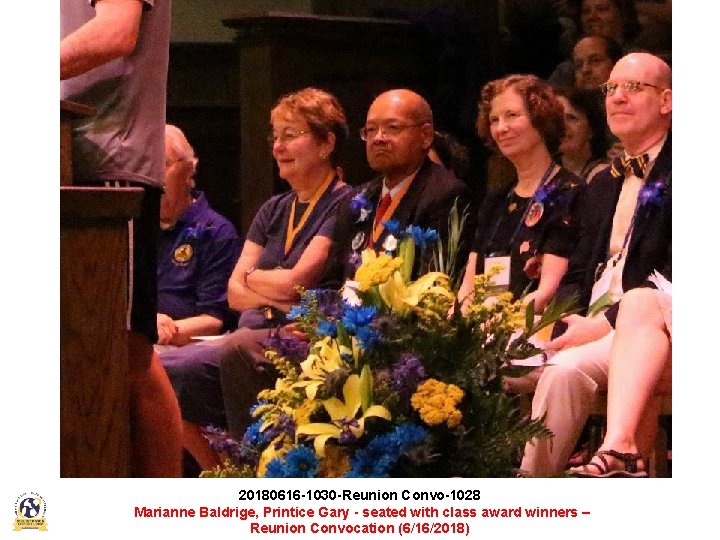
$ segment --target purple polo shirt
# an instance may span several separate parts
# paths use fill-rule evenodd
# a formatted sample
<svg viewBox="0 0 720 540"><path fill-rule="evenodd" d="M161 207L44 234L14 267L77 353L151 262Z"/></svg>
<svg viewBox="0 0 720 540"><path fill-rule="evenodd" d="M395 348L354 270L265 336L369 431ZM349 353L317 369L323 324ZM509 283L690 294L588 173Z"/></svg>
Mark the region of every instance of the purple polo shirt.
<svg viewBox="0 0 720 540"><path fill-rule="evenodd" d="M234 226L225 218L210 208L203 192L193 192L196 200L183 214L172 229L160 231L158 245L158 312L166 314L175 320L203 314L207 314L221 319L226 329L233 328L237 320L236 314L229 309L227 301L227 289L229 278L239 256L241 243Z"/></svg>

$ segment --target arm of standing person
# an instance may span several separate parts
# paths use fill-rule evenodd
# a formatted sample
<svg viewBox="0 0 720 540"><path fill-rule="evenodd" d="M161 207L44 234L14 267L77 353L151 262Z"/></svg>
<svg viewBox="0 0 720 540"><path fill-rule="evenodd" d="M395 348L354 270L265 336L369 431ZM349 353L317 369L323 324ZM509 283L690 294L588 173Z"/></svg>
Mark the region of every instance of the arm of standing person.
<svg viewBox="0 0 720 540"><path fill-rule="evenodd" d="M138 38L143 5L142 0L97 0L95 4L95 17L62 40L60 44L60 76L61 80L77 76L117 58L125 56L133 52Z"/></svg>

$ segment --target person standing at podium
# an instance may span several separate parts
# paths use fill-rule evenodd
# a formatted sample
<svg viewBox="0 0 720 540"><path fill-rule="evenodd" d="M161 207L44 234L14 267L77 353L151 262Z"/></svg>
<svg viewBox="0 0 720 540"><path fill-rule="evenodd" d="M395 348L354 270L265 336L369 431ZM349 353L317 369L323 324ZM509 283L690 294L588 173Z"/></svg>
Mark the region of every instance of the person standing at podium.
<svg viewBox="0 0 720 540"><path fill-rule="evenodd" d="M61 32L60 55L61 98L95 107L96 114L77 123L73 130L74 179L75 184L142 187L145 191L140 215L133 220L130 233L132 254L129 341L131 435L135 475L149 477L181 476L182 427L178 405L166 374L152 345L157 341L156 315L157 311L156 250L159 227L159 211L165 171L164 140L166 93L170 28L171 0L61 0Z"/></svg>

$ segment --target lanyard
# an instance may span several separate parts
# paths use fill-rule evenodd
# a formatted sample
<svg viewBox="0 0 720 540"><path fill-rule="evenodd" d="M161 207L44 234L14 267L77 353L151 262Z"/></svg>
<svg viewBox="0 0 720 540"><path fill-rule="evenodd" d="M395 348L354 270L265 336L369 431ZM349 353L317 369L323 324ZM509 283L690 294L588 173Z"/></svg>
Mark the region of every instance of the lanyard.
<svg viewBox="0 0 720 540"><path fill-rule="evenodd" d="M374 245L381 235L385 228L383 222L389 220L392 216L395 210L408 190L414 179L413 176L407 183L392 199L391 203L379 221L377 226L374 227L372 233L370 246Z"/></svg>
<svg viewBox="0 0 720 540"><path fill-rule="evenodd" d="M508 253L512 250L512 246L516 237L520 230L535 199L538 189L548 183L549 177L555 166L556 162L552 160L549 166L543 175L540 182L536 188L531 199L527 204L521 217L509 241ZM504 216L501 215L495 222L494 226L486 244L485 255L487 255L487 249L492 243ZM514 189L517 185L517 182L508 192L506 198L506 202L509 201Z"/></svg>
<svg viewBox="0 0 720 540"><path fill-rule="evenodd" d="M631 234L633 230L640 207L641 198L640 195L640 191L642 191L642 185L641 187L638 196L633 214L629 225L624 238L621 248L613 262L613 266L616 266L622 259L629 241Z"/></svg>
<svg viewBox="0 0 720 540"><path fill-rule="evenodd" d="M331 170L323 182L316 190L311 198L307 207L303 213L297 226L294 227L297 198L297 194L293 200L291 207L286 234L284 255L288 254L298 233L301 231L319 200L327 190L335 176L335 171Z"/></svg>

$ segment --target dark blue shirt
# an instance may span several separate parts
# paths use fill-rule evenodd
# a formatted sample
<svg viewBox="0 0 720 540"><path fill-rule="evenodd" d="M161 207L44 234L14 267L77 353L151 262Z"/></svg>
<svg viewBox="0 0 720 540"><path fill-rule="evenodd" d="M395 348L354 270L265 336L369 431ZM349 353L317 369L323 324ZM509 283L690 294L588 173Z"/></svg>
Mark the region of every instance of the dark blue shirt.
<svg viewBox="0 0 720 540"><path fill-rule="evenodd" d="M158 246L158 311L176 319L182 319L203 314L211 315L223 321L225 330L233 328L237 320L236 314L229 309L227 301L227 289L229 278L239 256L241 244L234 226L225 218L210 208L203 192L194 192L195 202L185 211L172 229L160 231Z"/></svg>

